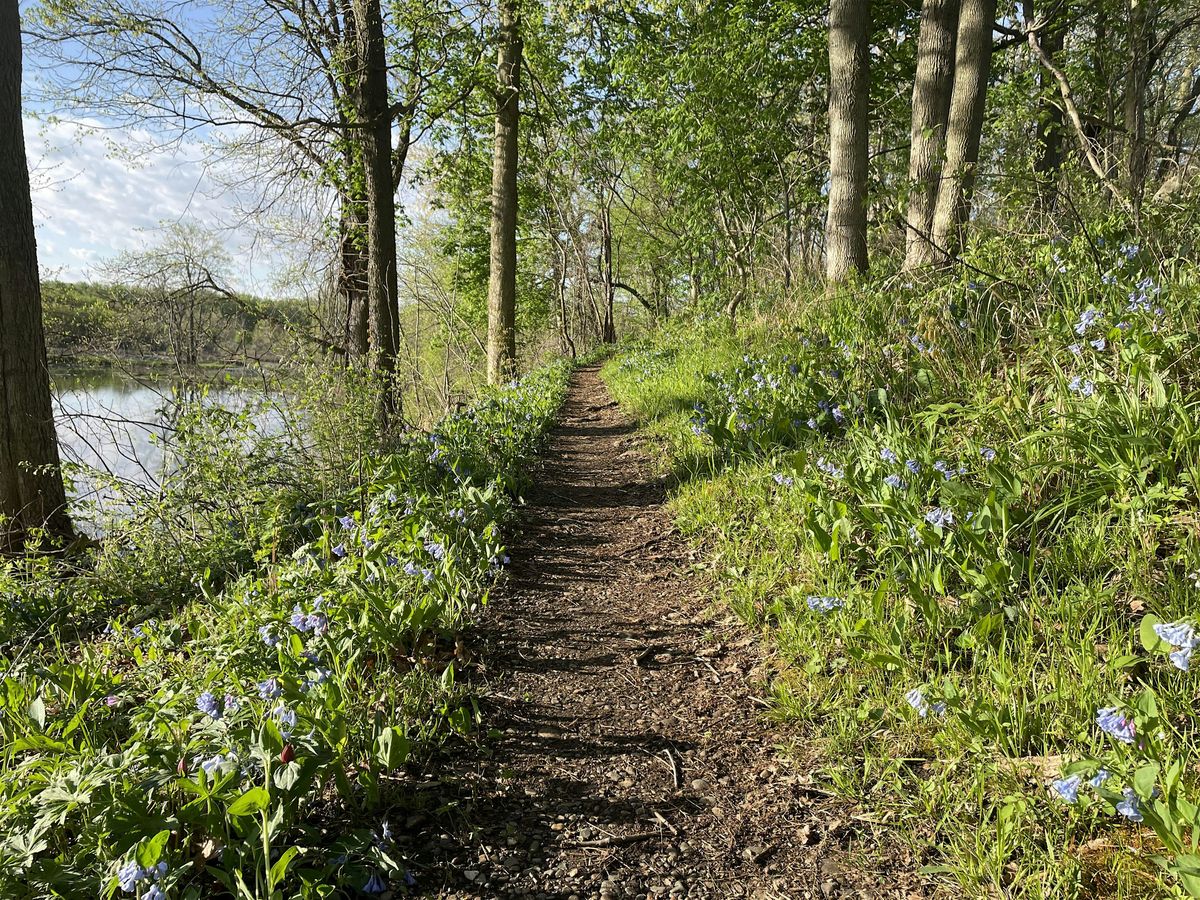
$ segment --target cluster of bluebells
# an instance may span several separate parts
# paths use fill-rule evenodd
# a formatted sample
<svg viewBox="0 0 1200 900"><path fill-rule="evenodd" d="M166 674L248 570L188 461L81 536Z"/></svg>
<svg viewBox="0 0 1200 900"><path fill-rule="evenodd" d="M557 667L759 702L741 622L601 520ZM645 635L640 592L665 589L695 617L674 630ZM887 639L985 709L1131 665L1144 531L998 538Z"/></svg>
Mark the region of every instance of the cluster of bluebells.
<svg viewBox="0 0 1200 900"><path fill-rule="evenodd" d="M226 693L223 698L218 698L212 691L204 691L198 697L195 705L198 711L214 720L221 720L224 716L237 710L239 706L239 701L234 695Z"/></svg>
<svg viewBox="0 0 1200 900"><path fill-rule="evenodd" d="M780 486L791 487L794 483L794 478L782 473L774 473L772 477L775 483Z"/></svg>
<svg viewBox="0 0 1200 900"><path fill-rule="evenodd" d="M951 509L939 507L935 507L926 512L925 517L925 522L931 526L944 529L950 528L955 523L954 514Z"/></svg>
<svg viewBox="0 0 1200 900"><path fill-rule="evenodd" d="M1076 393L1085 398L1092 397L1095 393L1095 383L1090 379L1075 375L1070 380L1068 384L1068 388L1071 392Z"/></svg>
<svg viewBox="0 0 1200 900"><path fill-rule="evenodd" d="M816 461L815 466L822 472L831 477L838 479L844 478L845 474L844 468L838 466L832 462L827 460L824 456L820 456Z"/></svg>
<svg viewBox="0 0 1200 900"><path fill-rule="evenodd" d="M1175 648L1169 655L1170 662L1182 671L1189 671L1190 661L1193 652L1200 644L1200 638L1191 624L1182 621L1174 623L1157 623L1153 625L1154 632L1161 640Z"/></svg>
<svg viewBox="0 0 1200 900"><path fill-rule="evenodd" d="M823 614L829 613L836 609L844 608L845 603L843 599L835 596L825 596L809 595L806 599L806 604L811 611Z"/></svg>
<svg viewBox="0 0 1200 900"><path fill-rule="evenodd" d="M160 862L154 867L140 867L136 861L130 861L120 868L117 875L118 884L122 892L140 894L140 900L165 900L166 895L158 884L168 871L167 862ZM152 882L143 893L139 887L144 880Z"/></svg>
<svg viewBox="0 0 1200 900"><path fill-rule="evenodd" d="M1097 724L1102 731L1122 743L1133 744L1136 739L1136 729L1134 721L1117 707L1099 708L1096 718Z"/></svg>
<svg viewBox="0 0 1200 900"><path fill-rule="evenodd" d="M311 633L316 636L324 635L328 630L329 626L328 617L321 611L324 601L324 597L318 597L310 612L306 612L298 602L294 607L289 622L294 629L301 633Z"/></svg>
<svg viewBox="0 0 1200 900"><path fill-rule="evenodd" d="M1051 781L1051 789L1058 798L1068 804L1078 803L1080 789L1084 783L1084 776L1078 773L1071 776ZM1136 823L1143 820L1139 798L1131 786L1122 787L1121 799L1114 804L1115 812L1129 821ZM1102 768L1086 782L1093 788L1098 789L1110 778L1110 773Z"/></svg>

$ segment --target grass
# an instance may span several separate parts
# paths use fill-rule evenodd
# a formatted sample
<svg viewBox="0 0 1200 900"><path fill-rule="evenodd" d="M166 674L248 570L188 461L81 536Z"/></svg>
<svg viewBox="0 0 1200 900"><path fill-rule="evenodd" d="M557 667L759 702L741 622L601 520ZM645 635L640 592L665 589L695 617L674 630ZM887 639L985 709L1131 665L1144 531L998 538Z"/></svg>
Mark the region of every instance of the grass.
<svg viewBox="0 0 1200 900"><path fill-rule="evenodd" d="M92 550L88 565L69 573L48 557L14 560L0 565L0 616L15 639L0 658L0 895L5 897L220 896L279 898L408 892L410 874L391 843L387 814L404 800L406 764L421 759L449 736L474 729L478 714L455 675L454 636L477 616L505 562L504 536L520 477L564 396L568 367L556 363L445 418L430 432L409 430L379 449L371 395L315 393L294 400L311 448L254 435L251 415L198 407L181 425L181 455L156 505L147 505ZM102 634L74 626L82 615L108 619Z"/></svg>
<svg viewBox="0 0 1200 900"><path fill-rule="evenodd" d="M1196 530L1200 421L1195 338L1200 296L1195 269L1159 272L1140 250L1113 239L1098 273L1087 245L980 247L973 262L998 276L984 283L940 279L915 285L884 278L827 298L810 291L791 303L762 301L734 331L721 317L699 317L625 346L603 373L617 398L664 447L679 484L673 507L680 527L708 549L725 601L772 642L788 666L773 688L776 715L800 723L824 757L823 775L836 791L872 810L917 849L929 878L953 894L1039 898L1199 896L1196 675L1173 664L1154 624L1197 621L1200 538ZM1135 741L1126 744L1097 726L1102 708L1135 726Z"/></svg>

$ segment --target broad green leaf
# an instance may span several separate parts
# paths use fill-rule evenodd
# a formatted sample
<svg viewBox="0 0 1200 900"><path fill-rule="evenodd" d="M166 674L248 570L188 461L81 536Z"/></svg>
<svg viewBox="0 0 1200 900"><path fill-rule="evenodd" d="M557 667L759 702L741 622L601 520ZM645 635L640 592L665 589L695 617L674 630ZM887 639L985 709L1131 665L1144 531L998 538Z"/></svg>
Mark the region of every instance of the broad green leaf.
<svg viewBox="0 0 1200 900"><path fill-rule="evenodd" d="M254 814L267 808L270 798L266 789L262 787L256 787L248 790L231 803L227 809L227 814L231 816L240 816Z"/></svg>

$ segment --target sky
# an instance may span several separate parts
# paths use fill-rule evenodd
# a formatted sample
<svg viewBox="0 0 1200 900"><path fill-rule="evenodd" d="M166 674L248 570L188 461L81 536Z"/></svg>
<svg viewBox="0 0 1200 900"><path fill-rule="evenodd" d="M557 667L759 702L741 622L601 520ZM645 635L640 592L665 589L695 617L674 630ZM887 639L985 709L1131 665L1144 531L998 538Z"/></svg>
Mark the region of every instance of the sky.
<svg viewBox="0 0 1200 900"><path fill-rule="evenodd" d="M27 115L24 122L40 266L45 277L67 280L103 280L99 265L123 252L135 252L156 243L163 226L188 221L217 232L234 262L230 274L238 289L269 295L275 274L284 261L261 243L250 228L238 226L237 195L227 192L221 184L222 164L209 161L207 148L200 139L185 139L171 148L150 153L144 152L150 134L105 128L99 119L76 122L42 121Z"/></svg>

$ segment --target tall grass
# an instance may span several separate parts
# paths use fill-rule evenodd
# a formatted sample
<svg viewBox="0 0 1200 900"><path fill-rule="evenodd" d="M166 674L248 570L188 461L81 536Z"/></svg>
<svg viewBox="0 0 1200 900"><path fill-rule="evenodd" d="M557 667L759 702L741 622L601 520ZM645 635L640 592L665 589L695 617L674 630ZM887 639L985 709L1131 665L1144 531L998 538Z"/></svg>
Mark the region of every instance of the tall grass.
<svg viewBox="0 0 1200 900"><path fill-rule="evenodd" d="M787 667L774 686L776 714L800 723L824 756L823 774L833 788L867 807L920 850L928 877L971 897L1200 896L1197 676L1188 667L1200 594L1200 537L1196 525L1200 431L1196 349L1200 293L1194 268L1158 269L1139 248L1112 239L1098 251L1082 240L1045 246L983 245L970 278L914 283L885 278L827 299L814 292L792 307L763 302L735 332L719 317L680 323L629 346L604 371L615 395L667 449L680 485L673 504L680 526L709 548L724 598L772 641Z"/></svg>

